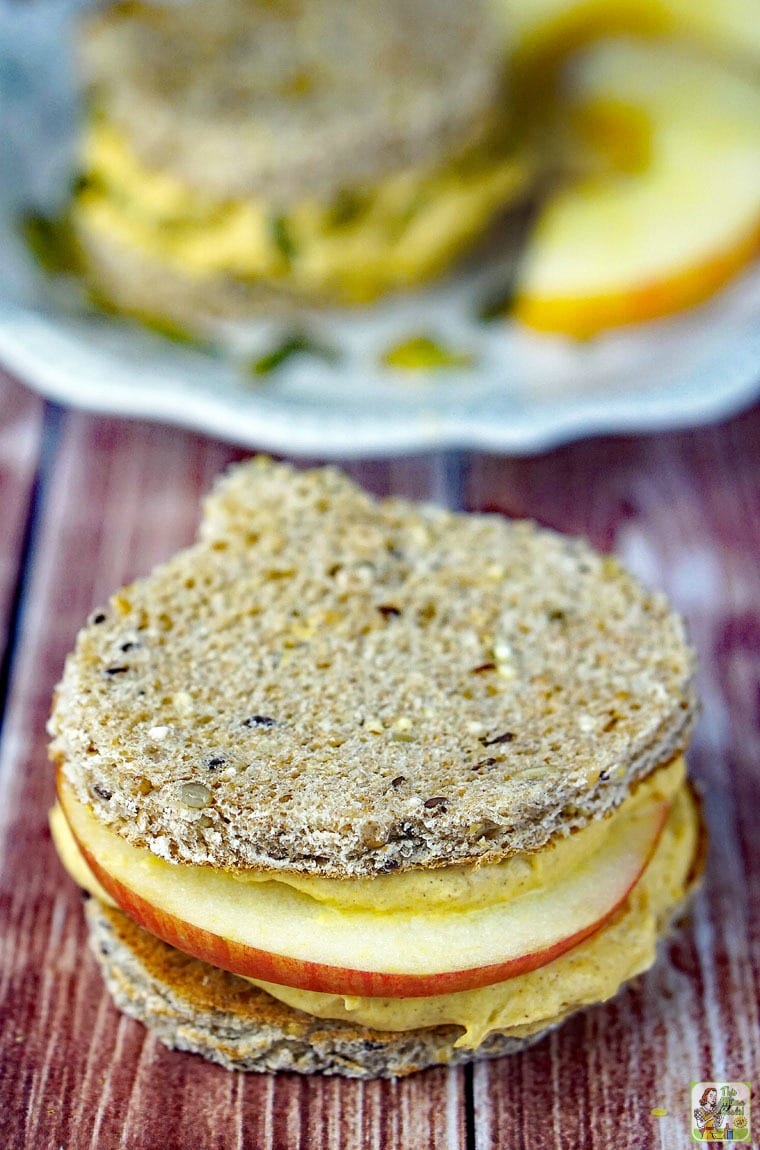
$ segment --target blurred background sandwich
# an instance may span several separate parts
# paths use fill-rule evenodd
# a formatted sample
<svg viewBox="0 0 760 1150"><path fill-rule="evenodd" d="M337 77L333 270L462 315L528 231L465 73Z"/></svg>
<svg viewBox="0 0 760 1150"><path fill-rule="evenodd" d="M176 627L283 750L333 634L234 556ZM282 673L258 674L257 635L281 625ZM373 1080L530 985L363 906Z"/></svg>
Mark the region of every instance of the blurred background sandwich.
<svg viewBox="0 0 760 1150"><path fill-rule="evenodd" d="M79 26L79 71L87 99L77 186L70 214L79 263L97 303L141 318L194 330L215 318L236 319L301 304L363 304L442 276L474 249L505 281L492 310L540 332L585 339L619 327L659 318L703 303L752 263L760 246L760 56L754 8L742 0L692 9L676 0L485 2L290 0L275 4L243 0L177 3L114 3L90 15ZM522 227L498 229L517 204L530 205Z"/></svg>
<svg viewBox="0 0 760 1150"><path fill-rule="evenodd" d="M91 282L121 310L193 321L200 314L242 316L278 295L310 301L364 302L441 274L471 245L524 186L524 167L515 157L502 89L501 42L487 5L449 0L353 0L285 0L277 5L242 0L192 1L179 5L114 4L87 19L78 46L89 106L82 153L83 177L73 205L73 224Z"/></svg>

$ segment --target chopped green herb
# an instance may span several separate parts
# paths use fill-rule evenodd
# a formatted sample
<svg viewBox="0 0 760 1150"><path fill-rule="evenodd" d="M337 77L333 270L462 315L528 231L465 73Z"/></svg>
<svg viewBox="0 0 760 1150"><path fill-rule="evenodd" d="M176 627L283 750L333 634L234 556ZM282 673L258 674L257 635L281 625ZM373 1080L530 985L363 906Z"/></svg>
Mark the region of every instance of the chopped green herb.
<svg viewBox="0 0 760 1150"><path fill-rule="evenodd" d="M284 258L289 263L295 258L296 252L296 248L289 230L286 217L282 215L272 216L270 223L271 233L272 239L277 249Z"/></svg>
<svg viewBox="0 0 760 1150"><path fill-rule="evenodd" d="M173 343L208 353L217 353L219 349L214 343L200 335L187 330L166 317L157 316L136 311L125 311L119 308L95 286L90 284L86 286L86 295L92 307L106 316L133 320L144 328Z"/></svg>
<svg viewBox="0 0 760 1150"><path fill-rule="evenodd" d="M366 199L355 192L340 190L337 195L330 210L329 221L332 226L338 228L346 226L356 220L366 208Z"/></svg>
<svg viewBox="0 0 760 1150"><path fill-rule="evenodd" d="M49 217L42 214L29 212L23 215L19 222L19 229L28 247L37 261L44 270L52 274L70 273L76 270L78 262L76 247L68 219L65 215L58 217Z"/></svg>
<svg viewBox="0 0 760 1150"><path fill-rule="evenodd" d="M512 281L507 284L494 289L481 302L477 310L477 317L481 322L486 323L505 319L514 302L515 290L515 283Z"/></svg>
<svg viewBox="0 0 760 1150"><path fill-rule="evenodd" d="M97 182L91 174L81 172L72 180L71 191L71 195L72 199L77 197L90 188L97 187Z"/></svg>
<svg viewBox="0 0 760 1150"><path fill-rule="evenodd" d="M388 237L391 242L400 239L414 219L425 207L430 201L430 194L421 189L411 198L409 202L394 215L389 218L385 224Z"/></svg>
<svg viewBox="0 0 760 1150"><path fill-rule="evenodd" d="M94 309L109 316L115 316L119 314L115 305L111 302L110 298L103 293L93 284L86 283L84 287L86 299Z"/></svg>
<svg viewBox="0 0 760 1150"><path fill-rule="evenodd" d="M329 363L335 363L339 358L339 354L334 348L316 341L303 332L295 332L285 336L280 342L268 352L251 362L247 367L248 374L258 376L266 375L277 369L296 355L306 355L318 358Z"/></svg>
<svg viewBox="0 0 760 1150"><path fill-rule="evenodd" d="M386 366L398 369L412 371L425 371L441 369L464 368L473 366L475 358L471 353L447 348L428 336L420 335L403 341L391 347L383 354L382 361Z"/></svg>
<svg viewBox="0 0 760 1150"><path fill-rule="evenodd" d="M133 317L144 327L165 339L177 344L201 351L208 352L216 351L214 344L195 333L191 332L163 317L137 315Z"/></svg>

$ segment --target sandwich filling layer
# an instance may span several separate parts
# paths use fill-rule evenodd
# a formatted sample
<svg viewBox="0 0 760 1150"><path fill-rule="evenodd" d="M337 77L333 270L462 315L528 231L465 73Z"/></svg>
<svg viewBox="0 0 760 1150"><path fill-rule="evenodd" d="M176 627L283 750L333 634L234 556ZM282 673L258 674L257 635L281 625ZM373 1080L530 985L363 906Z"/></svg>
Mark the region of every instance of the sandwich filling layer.
<svg viewBox="0 0 760 1150"><path fill-rule="evenodd" d="M358 963L368 957L361 924L383 930L401 923L402 936L412 922L421 947L442 928L457 936L457 921L469 932L477 922L487 937L489 921L517 922L525 908L544 919L560 913L575 876L591 866L599 890L617 878L605 872L613 844L630 836L630 827L663 811L667 814L626 894L602 920L556 956L515 966L513 975L448 993L451 981L440 977L440 967L450 965L450 957L434 945L428 956L427 993L389 994L324 993L308 989L308 979L293 987L261 977L252 980L289 1005L321 1017L347 1019L380 1029L403 1030L449 1022L465 1028L458 1045L475 1046L492 1030L530 1030L581 1005L611 997L623 981L652 964L658 928L684 894L695 855L698 833L698 816L684 780L684 761L679 758L644 781L615 813L541 850L489 866L411 872L366 880L329 880L285 874L220 874L204 868L173 865L128 844L100 825L93 834L93 816L61 785L63 804L85 853L124 909L133 910L112 878L90 854L100 831L106 836L106 856L115 838L129 855L132 885L148 894L157 873L165 884L175 885L184 872L206 872L194 881L214 880L216 900L229 898L238 918L259 914L264 906L277 927L290 908L305 902L311 906L313 939L306 939L306 950L336 918L345 921L349 943L343 959L350 963L352 946ZM89 869L59 808L53 816L54 836L64 862L75 880L102 900L111 900ZM404 955L380 953L379 964L395 972L404 967ZM480 939L471 933L471 953L476 954ZM182 935L167 939L184 950ZM193 928L187 928L191 954ZM265 904L255 897L266 891ZM217 965L227 965L221 952Z"/></svg>
<svg viewBox="0 0 760 1150"><path fill-rule="evenodd" d="M319 994L257 980L256 984L286 1004L324 1019L347 1019L378 1030L400 1031L448 1023L461 1025L465 1030L455 1043L456 1047L477 1048L493 1030L518 1037L555 1024L577 1008L605 1001L615 995L623 983L651 967L655 960L658 935L687 891L698 839L698 813L689 789L684 785L675 796L667 823L652 860L621 910L599 931L544 966L493 985L462 992L403 999Z"/></svg>
<svg viewBox="0 0 760 1150"><path fill-rule="evenodd" d="M85 180L71 207L74 226L79 235L136 250L173 271L195 279L229 277L244 281L264 280L296 293L361 304L387 290L409 286L440 273L513 197L521 191L526 181L526 165L504 146L476 145L443 165L406 169L363 189L349 189L329 203L306 199L283 208L256 198L218 200L199 192L173 176L146 167L133 152L125 136L101 118L94 118L85 137L83 159Z"/></svg>

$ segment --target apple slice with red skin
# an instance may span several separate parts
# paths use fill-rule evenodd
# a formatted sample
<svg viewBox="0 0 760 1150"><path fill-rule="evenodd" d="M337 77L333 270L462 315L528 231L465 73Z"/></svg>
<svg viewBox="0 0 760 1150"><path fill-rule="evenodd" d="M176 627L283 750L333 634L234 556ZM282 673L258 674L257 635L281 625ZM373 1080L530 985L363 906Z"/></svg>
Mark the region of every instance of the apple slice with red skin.
<svg viewBox="0 0 760 1150"><path fill-rule="evenodd" d="M312 991L368 997L403 998L434 996L491 985L544 966L599 930L622 905L647 866L667 820L668 804L659 798L639 805L591 858L551 889L534 891L508 902L441 913L407 910L384 914L328 908L280 883L253 883L206 868L172 864L128 843L102 825L62 781L58 784L61 804L80 851L103 888L134 921L165 942L205 962L243 976ZM466 965L468 954L492 959ZM285 935L286 954L277 949L277 939ZM214 929L202 923L211 918Z"/></svg>

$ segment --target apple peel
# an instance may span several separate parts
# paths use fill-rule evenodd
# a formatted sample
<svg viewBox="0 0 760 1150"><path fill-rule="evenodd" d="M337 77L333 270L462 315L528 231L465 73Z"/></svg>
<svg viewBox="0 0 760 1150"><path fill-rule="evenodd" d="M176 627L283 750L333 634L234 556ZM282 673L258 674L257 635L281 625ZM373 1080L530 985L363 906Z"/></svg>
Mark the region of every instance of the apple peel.
<svg viewBox="0 0 760 1150"><path fill-rule="evenodd" d="M156 937L196 958L239 975L307 990L365 997L409 998L451 993L491 985L544 966L598 931L621 907L651 860L667 819L669 803L659 798L638 805L590 859L573 869L559 884L490 906L432 913L424 908L384 914L327 907L277 881L251 882L206 868L172 864L130 844L102 825L61 779L59 786L60 803L80 851L99 882L126 914Z"/></svg>

